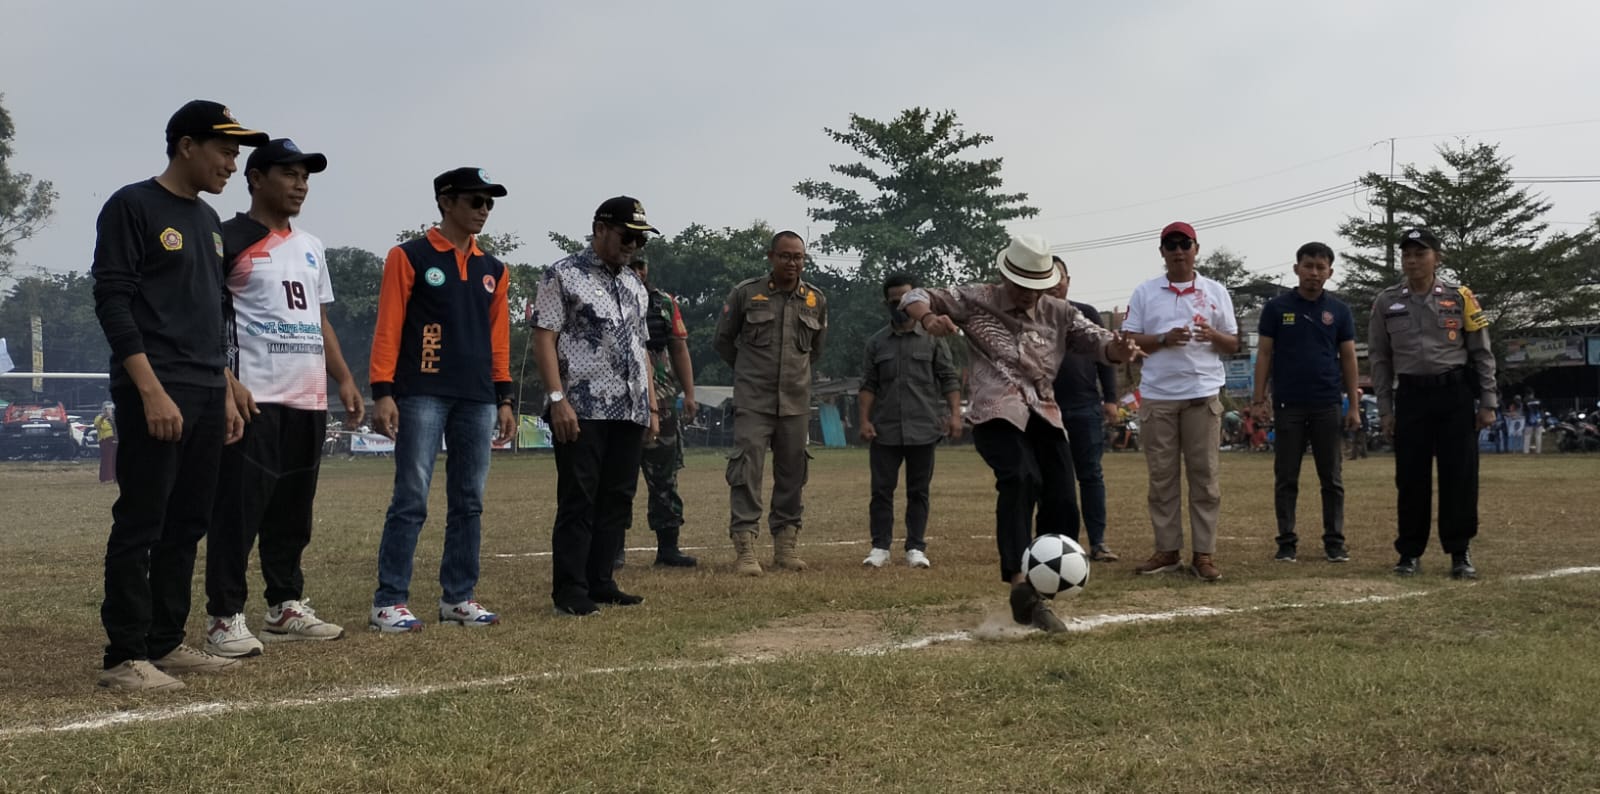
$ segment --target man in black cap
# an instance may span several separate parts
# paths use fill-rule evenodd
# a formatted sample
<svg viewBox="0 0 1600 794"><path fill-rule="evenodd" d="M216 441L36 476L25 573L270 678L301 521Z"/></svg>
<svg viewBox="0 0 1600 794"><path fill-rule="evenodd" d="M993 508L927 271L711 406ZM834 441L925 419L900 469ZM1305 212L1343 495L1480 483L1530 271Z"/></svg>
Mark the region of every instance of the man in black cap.
<svg viewBox="0 0 1600 794"><path fill-rule="evenodd" d="M622 195L605 201L595 212L590 243L584 249L549 266L540 280L533 315L535 357L545 389L558 473L558 502L552 538L553 598L556 615L582 617L597 613L601 604L626 606L641 603L642 597L622 592L614 579L613 563L631 519L643 444L657 436L659 419L647 348L648 292L643 282L628 266L652 232L658 234L637 199Z"/></svg>
<svg viewBox="0 0 1600 794"><path fill-rule="evenodd" d="M237 663L183 645L196 547L209 523L222 447L240 437L244 426L228 396L227 353L223 338L222 229L218 215L198 194L220 194L235 170L239 147L267 143L267 134L244 128L221 103L195 99L170 118L166 130L168 165L160 176L123 187L108 199L99 216L92 269L97 315L111 349L110 390L119 418L119 492L105 558L105 599L100 613L108 638L98 685L117 691L177 690L184 685L169 674L224 671Z"/></svg>
<svg viewBox="0 0 1600 794"><path fill-rule="evenodd" d="M516 413L509 367L508 270L499 260L480 251L475 241L497 199L507 192L479 168L457 168L433 179L441 222L424 236L391 248L385 263L369 375L374 403L374 429L395 440L395 482L379 548L378 580L368 624L381 632L419 632L423 626L407 606L416 543L427 515L428 492L441 438L447 447L447 513L440 571L441 595L438 614L441 624L481 627L499 623L499 617L476 601L482 508L491 448L489 435L497 430L496 443L506 443L516 434Z"/></svg>
<svg viewBox="0 0 1600 794"><path fill-rule="evenodd" d="M1403 281L1377 294L1369 323L1369 361L1384 437L1393 439L1398 497L1397 576L1416 575L1430 534L1433 466L1437 458L1439 493L1438 534L1443 550L1452 556L1451 578L1472 579L1478 576L1468 551L1478 526L1478 431L1495 423L1497 406L1496 368L1484 314L1470 288L1437 277L1443 247L1431 230L1416 228L1404 232L1400 239Z"/></svg>
<svg viewBox="0 0 1600 794"><path fill-rule="evenodd" d="M248 591L245 568L258 534L267 608L262 637L271 640L327 640L342 637L342 627L321 620L304 600L301 555L311 539L313 505L327 423L327 376L333 376L350 425L359 424L364 410L363 396L344 359L325 308L334 298L323 242L290 223L300 212L312 174L324 171L328 162L322 154L304 152L290 139L276 139L253 151L245 166L252 207L223 224L225 283L231 300L227 326L234 402L247 424L243 441L224 450L207 550L208 652L227 657L257 656L262 644L247 628L243 611Z"/></svg>

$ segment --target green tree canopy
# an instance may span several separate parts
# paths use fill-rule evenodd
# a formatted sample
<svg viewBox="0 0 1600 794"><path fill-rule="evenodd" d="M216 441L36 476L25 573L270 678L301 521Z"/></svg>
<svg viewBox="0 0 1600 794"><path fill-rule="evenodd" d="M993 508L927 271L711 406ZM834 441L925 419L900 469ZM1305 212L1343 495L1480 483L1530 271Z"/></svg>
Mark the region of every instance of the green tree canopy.
<svg viewBox="0 0 1600 794"><path fill-rule="evenodd" d="M14 263L17 243L32 236L50 220L58 194L48 180L35 181L30 174L13 172L9 164L13 151L11 145L15 132L10 115L0 103L0 281L10 276Z"/></svg>
<svg viewBox="0 0 1600 794"><path fill-rule="evenodd" d="M921 107L905 110L888 123L852 114L846 130L824 129L833 140L853 148L863 161L829 166L835 175L865 183L871 192L827 181L805 179L794 187L797 193L822 206L809 210L810 219L833 225L816 243L824 253L853 252L861 256L859 278L876 283L888 272L905 271L930 286L990 279L993 257L1007 242L1006 221L1035 216L1039 210L1025 204L1027 193L1000 193L1002 158L969 159L973 151L994 140L991 136L965 132L953 111L933 111Z"/></svg>
<svg viewBox="0 0 1600 794"><path fill-rule="evenodd" d="M1284 291L1286 287L1278 281L1263 274L1251 272L1246 268L1244 258L1225 247L1218 247L1202 259L1195 268L1198 272L1220 283L1227 289L1234 304L1236 315L1241 318L1253 315L1269 300Z"/></svg>
<svg viewBox="0 0 1600 794"><path fill-rule="evenodd" d="M95 315L91 276L83 273L42 274L19 279L7 290L0 306L0 338L7 339L10 352L19 370L31 370L31 317L41 316L45 371L104 372L110 363L110 351ZM65 381L46 381L47 394L72 404L103 399L105 383ZM26 380L3 381L0 393L13 399L31 393L31 384Z"/></svg>
<svg viewBox="0 0 1600 794"><path fill-rule="evenodd" d="M1424 170L1408 163L1394 181L1373 172L1363 177L1375 207L1393 206L1394 222L1353 215L1339 229L1355 250L1347 252L1339 264L1341 293L1347 296L1363 329L1376 292L1401 280L1400 268L1386 265L1384 251L1406 227L1425 226L1439 237L1445 250L1440 274L1469 286L1480 300L1498 340L1510 331L1550 328L1593 319L1596 304L1593 290L1574 287L1597 284L1595 246L1598 223L1575 234L1551 233L1544 218L1552 204L1514 181L1510 159L1499 154L1497 145L1461 141L1436 149L1445 164Z"/></svg>

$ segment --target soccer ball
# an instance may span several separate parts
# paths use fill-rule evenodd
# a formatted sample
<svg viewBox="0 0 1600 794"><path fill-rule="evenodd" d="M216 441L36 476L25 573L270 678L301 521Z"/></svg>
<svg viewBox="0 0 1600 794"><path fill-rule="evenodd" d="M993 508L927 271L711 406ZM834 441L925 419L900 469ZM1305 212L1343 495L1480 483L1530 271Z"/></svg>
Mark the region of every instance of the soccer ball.
<svg viewBox="0 0 1600 794"><path fill-rule="evenodd" d="M1090 569L1089 556L1079 544L1070 538L1057 534L1047 534L1037 537L1023 555L1021 568L1029 582L1041 596L1052 598L1059 594L1075 595L1085 587L1089 579Z"/></svg>

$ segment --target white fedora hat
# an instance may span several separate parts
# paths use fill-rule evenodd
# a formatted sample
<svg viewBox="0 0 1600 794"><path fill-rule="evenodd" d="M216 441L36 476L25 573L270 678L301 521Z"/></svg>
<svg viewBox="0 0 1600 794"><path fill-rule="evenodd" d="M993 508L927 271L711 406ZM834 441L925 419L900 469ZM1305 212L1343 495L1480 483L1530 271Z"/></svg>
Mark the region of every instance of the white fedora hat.
<svg viewBox="0 0 1600 794"><path fill-rule="evenodd" d="M1036 235L1023 235L1012 238L1007 247L998 253L996 263L1000 272L1005 278L1018 285L1031 290L1046 290L1054 287L1060 282L1060 271L1054 264L1048 243L1043 237Z"/></svg>

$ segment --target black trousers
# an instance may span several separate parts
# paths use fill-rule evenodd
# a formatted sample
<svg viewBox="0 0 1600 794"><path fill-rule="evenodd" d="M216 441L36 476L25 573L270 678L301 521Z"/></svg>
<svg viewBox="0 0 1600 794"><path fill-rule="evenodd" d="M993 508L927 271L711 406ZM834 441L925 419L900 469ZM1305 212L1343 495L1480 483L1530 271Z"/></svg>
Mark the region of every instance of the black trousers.
<svg viewBox="0 0 1600 794"><path fill-rule="evenodd" d="M239 442L223 449L207 550L205 578L208 615L226 617L243 612L248 593L247 567L250 550L260 537L260 565L266 586L264 594L267 605L302 599L304 582L300 559L312 536L312 505L316 494L323 442L326 436L326 411L294 409L277 404L262 404Z"/></svg>
<svg viewBox="0 0 1600 794"><path fill-rule="evenodd" d="M1274 469L1275 479L1275 510L1278 529L1277 543L1295 545L1298 539L1295 529L1300 472L1307 445L1311 449L1320 486L1322 511L1323 542L1326 549L1344 546L1344 488L1342 482L1342 416L1337 403L1313 406L1285 404L1274 407L1274 421L1276 436Z"/></svg>
<svg viewBox="0 0 1600 794"><path fill-rule="evenodd" d="M108 669L125 661L161 658L181 644L190 607L190 590L198 542L205 536L211 515L219 461L225 438L225 388L170 385L165 389L183 416L182 436L178 442L160 442L150 435L143 401L134 387L113 389L112 396L119 418L118 451L119 496L112 508L112 524L104 562L104 598L100 614L108 639L102 665Z"/></svg>
<svg viewBox="0 0 1600 794"><path fill-rule="evenodd" d="M612 575L613 560L621 547L631 516L640 468L644 428L629 421L579 420L579 436L575 441L553 444L558 472L556 517L552 536L553 566L553 600L558 604L618 589Z"/></svg>
<svg viewBox="0 0 1600 794"><path fill-rule="evenodd" d="M905 519L907 532L904 550L926 551L925 534L929 516L930 486L937 444L915 445L887 445L874 442L869 446L870 490L869 517L872 547L887 550L892 543L894 522L894 497L902 461L905 465L907 502Z"/></svg>
<svg viewBox="0 0 1600 794"><path fill-rule="evenodd" d="M1074 488L1063 486L1075 480L1069 445L1064 431L1031 412L1026 432L999 418L974 426L973 441L979 454L995 473L997 494L996 519L996 537L1002 580L1008 582L1021 570L1022 557L1036 534L1063 534L1076 540L1079 533L1079 516Z"/></svg>
<svg viewBox="0 0 1600 794"><path fill-rule="evenodd" d="M1403 556L1421 556L1427 547L1431 523L1433 465L1437 458L1439 511L1438 534L1445 553L1464 552L1477 532L1479 456L1477 438L1475 394L1464 378L1442 385L1416 385L1403 376L1395 398L1395 423L1394 436L1398 524L1396 551Z"/></svg>

